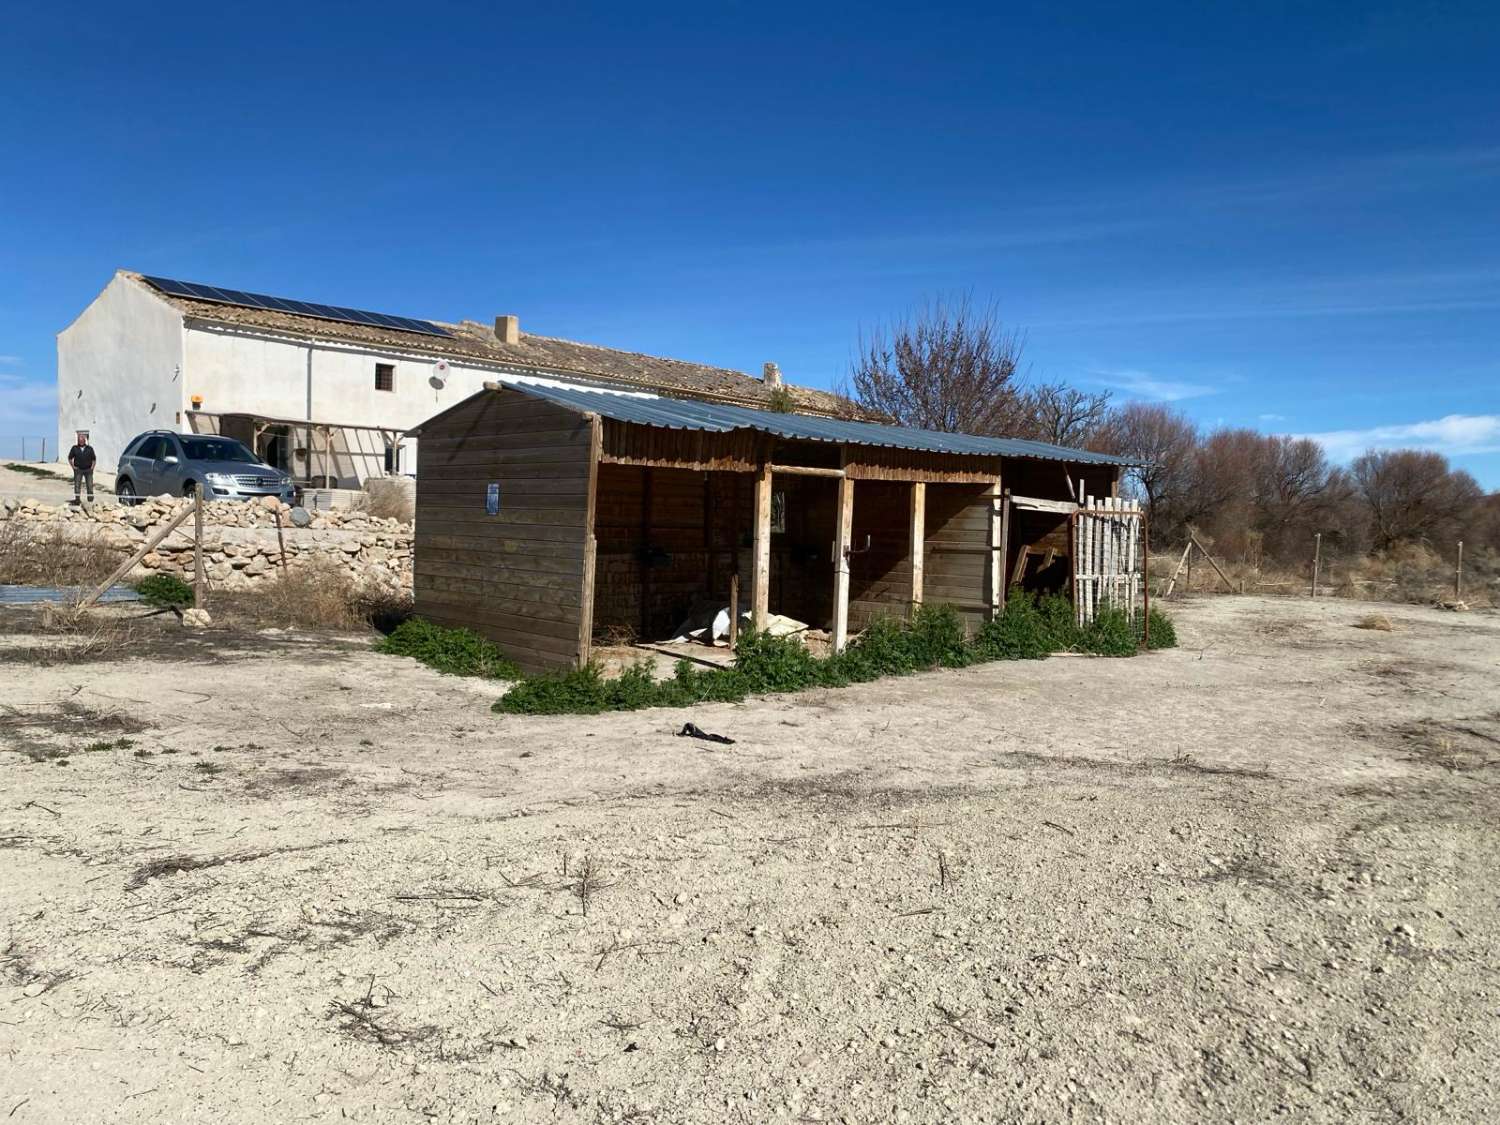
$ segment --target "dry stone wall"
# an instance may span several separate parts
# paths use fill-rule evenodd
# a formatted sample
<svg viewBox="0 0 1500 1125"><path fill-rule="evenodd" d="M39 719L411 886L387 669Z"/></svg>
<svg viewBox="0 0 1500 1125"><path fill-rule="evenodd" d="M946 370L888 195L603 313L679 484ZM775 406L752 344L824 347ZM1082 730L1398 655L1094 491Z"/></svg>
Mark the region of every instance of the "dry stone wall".
<svg viewBox="0 0 1500 1125"><path fill-rule="evenodd" d="M413 524L346 510L313 513L270 498L255 502L210 502L205 504L204 552L207 577L214 588L245 591L273 578L280 568L284 541L288 571L311 566L341 567L356 584L395 590L411 588ZM95 507L91 512L69 506L49 506L33 500L0 500L0 519L11 522L10 532L38 536L48 535L115 553L122 563L192 501L159 496L130 507ZM190 578L194 568L193 520L191 516L143 559L128 578L133 581L157 572ZM278 513L283 527L279 540L275 524Z"/></svg>

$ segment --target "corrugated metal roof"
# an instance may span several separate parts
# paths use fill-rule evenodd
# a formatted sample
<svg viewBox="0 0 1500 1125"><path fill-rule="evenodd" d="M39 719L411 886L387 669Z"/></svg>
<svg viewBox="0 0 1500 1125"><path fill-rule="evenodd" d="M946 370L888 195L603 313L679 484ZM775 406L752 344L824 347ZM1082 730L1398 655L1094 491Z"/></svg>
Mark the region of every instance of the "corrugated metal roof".
<svg viewBox="0 0 1500 1125"><path fill-rule="evenodd" d="M514 390L568 407L618 421L661 428L721 432L749 428L787 439L878 446L944 454L1036 458L1094 464L1127 465L1129 459L1026 440L957 434L799 414L775 412L641 394L623 395L574 386L512 385Z"/></svg>
<svg viewBox="0 0 1500 1125"><path fill-rule="evenodd" d="M35 587L12 585L0 586L0 605L29 605L47 603L70 604L78 601L92 591L88 588L78 587ZM138 592L127 587L114 586L99 598L100 603L125 602L137 602L143 600Z"/></svg>

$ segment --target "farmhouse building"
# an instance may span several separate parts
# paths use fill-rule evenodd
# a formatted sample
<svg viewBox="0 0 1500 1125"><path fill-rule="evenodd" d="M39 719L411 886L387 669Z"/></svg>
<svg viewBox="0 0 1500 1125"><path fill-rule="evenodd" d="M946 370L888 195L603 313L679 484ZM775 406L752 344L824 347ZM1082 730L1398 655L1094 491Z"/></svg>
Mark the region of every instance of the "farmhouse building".
<svg viewBox="0 0 1500 1125"><path fill-rule="evenodd" d="M663 640L699 606L730 604L737 588L758 627L774 612L828 630L834 648L878 614L902 615L923 601L950 604L972 629L1001 610L1008 587L1076 592L1079 604L1133 604L1139 585L1139 515L1117 498L1122 459L1034 442L943 433L594 387L493 382L418 426L419 458L414 557L415 611L430 620L477 629L498 642L527 672L583 664L599 635ZM1106 532L1092 537L1095 510Z"/></svg>
<svg viewBox="0 0 1500 1125"><path fill-rule="evenodd" d="M761 380L740 372L524 333L516 316L499 316L491 323L425 321L147 276L122 270L58 338L59 447L67 448L77 429L87 429L104 466L112 467L129 439L146 429L222 433L243 441L269 462L306 484L355 487L371 476L414 471L417 459L408 428L477 392L488 381L633 387L732 406L778 406L813 413L835 413L843 402L827 392L781 385L773 364Z"/></svg>

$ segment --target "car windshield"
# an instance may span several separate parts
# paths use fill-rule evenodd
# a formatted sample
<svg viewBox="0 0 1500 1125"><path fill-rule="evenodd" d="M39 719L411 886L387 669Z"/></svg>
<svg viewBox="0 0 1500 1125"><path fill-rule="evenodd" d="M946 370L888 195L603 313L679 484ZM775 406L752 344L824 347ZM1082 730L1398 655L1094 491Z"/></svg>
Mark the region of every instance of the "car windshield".
<svg viewBox="0 0 1500 1125"><path fill-rule="evenodd" d="M208 462L230 462L263 463L260 459L241 443L232 439L217 437L182 437L181 440L186 457L190 460Z"/></svg>

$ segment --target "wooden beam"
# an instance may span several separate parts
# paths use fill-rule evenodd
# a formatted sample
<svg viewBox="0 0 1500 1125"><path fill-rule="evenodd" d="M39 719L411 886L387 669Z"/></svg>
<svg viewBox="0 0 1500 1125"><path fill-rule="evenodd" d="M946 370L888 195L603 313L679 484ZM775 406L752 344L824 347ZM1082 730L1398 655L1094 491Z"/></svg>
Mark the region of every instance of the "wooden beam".
<svg viewBox="0 0 1500 1125"><path fill-rule="evenodd" d="M843 479L846 475L844 470L840 468L831 468L774 464L769 469L776 474L801 475Z"/></svg>
<svg viewBox="0 0 1500 1125"><path fill-rule="evenodd" d="M1065 514L1070 514L1078 509L1078 504L1072 500L1062 501L1015 495L1011 497L1012 504L1018 509L1024 510Z"/></svg>
<svg viewBox="0 0 1500 1125"><path fill-rule="evenodd" d="M999 554L1001 562L1001 574L1005 575L1005 561L1008 557L1008 548L1010 529L1010 514L1013 499L1009 490L1004 490L1002 502L1001 537ZM1002 583L999 600L999 607L1002 613L1005 608L1008 589L1008 583Z"/></svg>
<svg viewBox="0 0 1500 1125"><path fill-rule="evenodd" d="M598 485L598 469L602 447L602 424L598 414L588 413L586 417L590 427L590 438L586 509L584 525L584 555L581 579L580 615L577 645L577 665L581 668L586 666L591 658L592 629L595 594L597 542L595 532Z"/></svg>
<svg viewBox="0 0 1500 1125"><path fill-rule="evenodd" d="M832 641L833 650L838 653L846 647L848 636L848 610L850 579L850 550L852 534L853 481L846 478L839 480L834 567L834 595Z"/></svg>
<svg viewBox="0 0 1500 1125"><path fill-rule="evenodd" d="M150 538L124 563L120 566L77 607L81 610L92 605L142 559L183 523L195 510L194 505L184 505L181 511L170 520L166 525Z"/></svg>
<svg viewBox="0 0 1500 1125"><path fill-rule="evenodd" d="M1005 582L1004 517L1004 494L1001 482L997 477L989 497L990 513L988 541L991 556L988 567L988 599L991 617L998 616L1003 602Z"/></svg>
<svg viewBox="0 0 1500 1125"><path fill-rule="evenodd" d="M756 631L765 630L769 613L770 558L771 546L772 471L769 463L764 463L756 473L753 518L752 625Z"/></svg>
<svg viewBox="0 0 1500 1125"><path fill-rule="evenodd" d="M908 561L911 578L910 600L914 609L923 603L925 551L925 515L926 483L916 482L911 485L910 502L910 523Z"/></svg>

